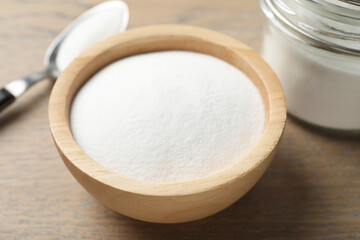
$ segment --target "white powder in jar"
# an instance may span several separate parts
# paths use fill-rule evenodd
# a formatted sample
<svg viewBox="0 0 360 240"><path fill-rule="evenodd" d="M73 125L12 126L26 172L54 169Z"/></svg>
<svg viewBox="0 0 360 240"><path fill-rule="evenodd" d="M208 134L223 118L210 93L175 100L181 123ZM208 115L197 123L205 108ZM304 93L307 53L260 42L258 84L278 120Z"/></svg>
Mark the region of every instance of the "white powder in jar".
<svg viewBox="0 0 360 240"><path fill-rule="evenodd" d="M264 36L262 55L278 76L284 88L288 111L298 118L319 126L341 130L360 130L360 74L358 70L360 63L360 57L344 56L312 47L296 41L273 27L270 27Z"/></svg>
<svg viewBox="0 0 360 240"><path fill-rule="evenodd" d="M178 182L205 177L229 167L247 155L260 139L265 125L265 111L260 93L248 77L235 67L217 58L205 54L183 51L162 51L132 56L115 62L107 66L94 75L79 91L73 101L70 118L72 132L78 144L89 157L106 168L132 179L154 182Z"/></svg>

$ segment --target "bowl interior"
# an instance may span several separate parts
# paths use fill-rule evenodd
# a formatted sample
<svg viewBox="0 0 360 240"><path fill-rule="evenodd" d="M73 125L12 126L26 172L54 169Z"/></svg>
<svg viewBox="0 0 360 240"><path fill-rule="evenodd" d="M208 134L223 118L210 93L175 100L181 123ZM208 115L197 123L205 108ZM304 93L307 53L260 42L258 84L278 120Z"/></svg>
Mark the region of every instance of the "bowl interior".
<svg viewBox="0 0 360 240"><path fill-rule="evenodd" d="M263 60L254 52L246 46L236 40L219 33L199 28L186 26L172 26L166 25L148 27L132 30L107 39L93 46L78 57L64 72L58 80L53 90L50 101L49 110L50 126L54 140L60 152L75 166L95 180L119 189L141 194L158 195L183 195L197 193L221 186L253 170L276 148L283 131L286 115L286 110L284 96L280 83L273 72ZM72 135L69 122L69 117L72 101L77 92L90 77L102 68L115 61L132 55L165 50L181 50L198 52L214 56L231 64L246 74L258 89L264 102L266 113L266 122L263 134L258 143L240 164L236 163L228 169L204 178L180 183L153 183L139 181L127 178L102 167L86 155L77 144Z"/></svg>

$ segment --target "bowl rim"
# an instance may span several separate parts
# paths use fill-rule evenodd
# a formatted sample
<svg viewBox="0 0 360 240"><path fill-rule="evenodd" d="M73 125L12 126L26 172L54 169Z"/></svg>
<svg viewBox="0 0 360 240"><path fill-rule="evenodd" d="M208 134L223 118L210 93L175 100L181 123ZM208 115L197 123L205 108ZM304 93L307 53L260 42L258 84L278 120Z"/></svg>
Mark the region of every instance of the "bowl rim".
<svg viewBox="0 0 360 240"><path fill-rule="evenodd" d="M51 94L49 104L49 121L51 133L56 146L63 159L94 180L108 186L122 191L141 195L160 196L182 196L195 194L216 189L227 185L235 181L241 181L247 175L263 163L266 158L276 150L284 130L286 118L286 107L284 94L281 84L272 70L262 58L247 46L237 40L220 33L202 28L183 25L156 25L133 29L106 39L94 45L85 51L70 64L60 76L56 82ZM147 43L151 49L155 48L159 50L150 50L148 52L167 50L184 50L201 52L209 54L206 46L215 46L220 55L214 57L236 60L237 68L242 68L246 66L248 70L241 69L253 82L256 77L257 87L261 92L267 111L267 119L262 136L250 153L226 169L202 178L182 182L168 183L149 182L132 179L121 175L103 167L85 154L78 145L72 135L68 118L71 104L74 96L85 81L79 84L76 79L87 79L103 67L113 61L121 59L114 52L122 50L130 51L127 56L147 52L142 50L136 54L136 46L146 46ZM178 44L180 49L163 48L165 40L171 44ZM193 50L190 43L199 43L199 49ZM105 61L105 56L109 56ZM261 84L262 89L258 88Z"/></svg>

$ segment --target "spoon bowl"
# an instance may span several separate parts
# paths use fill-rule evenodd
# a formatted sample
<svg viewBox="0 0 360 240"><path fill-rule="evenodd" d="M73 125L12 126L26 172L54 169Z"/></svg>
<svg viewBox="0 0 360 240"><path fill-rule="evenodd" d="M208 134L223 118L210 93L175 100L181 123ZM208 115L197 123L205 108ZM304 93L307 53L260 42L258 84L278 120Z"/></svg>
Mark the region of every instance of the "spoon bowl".
<svg viewBox="0 0 360 240"><path fill-rule="evenodd" d="M52 42L48 48L45 55L44 64L46 68L54 78L57 78L60 74L68 65L73 60L83 51L95 43L115 34L125 31L128 23L129 14L127 5L121 1L107 1L88 10L76 19L57 36Z"/></svg>
<svg viewBox="0 0 360 240"><path fill-rule="evenodd" d="M10 82L5 87L0 89L0 112L7 107L36 83L46 78L55 80L68 65L74 59L83 51L97 42L115 34L125 31L128 23L129 13L128 7L124 2L115 0L102 3L90 9L78 17L55 38L47 49L44 60L45 70L41 72L32 74Z"/></svg>

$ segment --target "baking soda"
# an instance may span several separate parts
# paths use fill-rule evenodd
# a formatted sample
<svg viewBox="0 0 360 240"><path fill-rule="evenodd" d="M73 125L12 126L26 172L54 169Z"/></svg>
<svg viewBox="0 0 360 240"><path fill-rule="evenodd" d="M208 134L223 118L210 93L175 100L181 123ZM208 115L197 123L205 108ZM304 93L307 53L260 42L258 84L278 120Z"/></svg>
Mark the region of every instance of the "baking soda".
<svg viewBox="0 0 360 240"><path fill-rule="evenodd" d="M262 55L278 76L284 88L287 102L288 111L295 116L310 123L324 127L345 130L351 130L360 129L360 75L358 70L360 62L359 57L344 56L319 49L298 42L288 37L283 33L270 26L264 37Z"/></svg>
<svg viewBox="0 0 360 240"><path fill-rule="evenodd" d="M260 93L248 77L235 67L217 58L205 54L183 51L162 51L132 56L115 62L107 66L94 75L79 91L73 101L70 118L73 136L84 152L95 161L106 168L129 178L152 182L179 182L206 177L230 167L244 158L256 144L262 135L265 123L265 111Z"/></svg>
<svg viewBox="0 0 360 240"><path fill-rule="evenodd" d="M71 34L67 35L63 43L61 44L56 61L57 66L61 72L68 66L70 62L76 58L80 53L95 43L125 30L128 22L128 7L123 1L108 1L94 7L87 12L77 20L82 23L77 24L75 29L71 30ZM111 8L108 7L111 3ZM91 17L87 16L91 14Z"/></svg>

